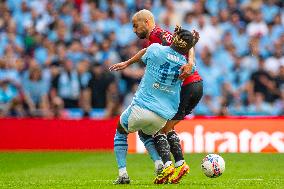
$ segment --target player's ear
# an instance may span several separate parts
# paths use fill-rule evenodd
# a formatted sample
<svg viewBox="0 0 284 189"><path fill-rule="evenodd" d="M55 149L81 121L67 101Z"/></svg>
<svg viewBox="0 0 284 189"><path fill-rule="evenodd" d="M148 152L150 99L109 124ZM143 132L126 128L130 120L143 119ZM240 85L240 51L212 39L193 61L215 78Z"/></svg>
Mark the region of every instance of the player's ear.
<svg viewBox="0 0 284 189"><path fill-rule="evenodd" d="M145 19L145 23L148 27L149 25L150 24L148 19Z"/></svg>

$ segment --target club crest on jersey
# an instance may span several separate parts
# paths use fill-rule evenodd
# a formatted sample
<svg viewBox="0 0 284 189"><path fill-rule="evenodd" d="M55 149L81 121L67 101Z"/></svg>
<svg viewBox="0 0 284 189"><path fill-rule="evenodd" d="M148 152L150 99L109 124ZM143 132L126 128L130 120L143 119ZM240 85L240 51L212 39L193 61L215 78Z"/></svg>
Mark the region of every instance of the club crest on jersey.
<svg viewBox="0 0 284 189"><path fill-rule="evenodd" d="M153 85L153 88L158 89L159 89L160 85L160 84L155 82Z"/></svg>

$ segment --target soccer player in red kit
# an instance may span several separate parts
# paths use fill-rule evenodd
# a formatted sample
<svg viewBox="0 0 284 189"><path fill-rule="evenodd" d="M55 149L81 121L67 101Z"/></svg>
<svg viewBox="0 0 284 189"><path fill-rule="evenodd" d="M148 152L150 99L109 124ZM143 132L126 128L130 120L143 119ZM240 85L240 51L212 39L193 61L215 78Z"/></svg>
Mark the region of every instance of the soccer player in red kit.
<svg viewBox="0 0 284 189"><path fill-rule="evenodd" d="M193 109L199 102L203 94L203 83L201 77L196 70L191 76L190 73L195 62L194 51L193 47L190 51L188 58L188 64L181 67L181 73L179 77L183 82L179 107L177 112L173 119L168 121L165 127L156 135L154 137L156 148L164 163L168 162L170 159L170 154L171 152L175 160L175 169L174 173L169 173L166 167L157 177L154 182L158 184L163 183L167 181L171 183L178 183L182 177L189 172L189 167L185 162L181 147L179 138L177 134L174 130L174 126L187 115L190 114ZM134 33L141 39L148 39L148 44L157 43L167 46L171 45L173 36L170 32L164 30L157 26L156 26L153 15L150 11L143 9L134 14L132 20ZM124 69L133 63L138 62L146 51L146 48L139 51L137 54L127 61L116 64L110 67L110 70L114 70L116 71ZM194 31L192 35L198 36L198 33Z"/></svg>

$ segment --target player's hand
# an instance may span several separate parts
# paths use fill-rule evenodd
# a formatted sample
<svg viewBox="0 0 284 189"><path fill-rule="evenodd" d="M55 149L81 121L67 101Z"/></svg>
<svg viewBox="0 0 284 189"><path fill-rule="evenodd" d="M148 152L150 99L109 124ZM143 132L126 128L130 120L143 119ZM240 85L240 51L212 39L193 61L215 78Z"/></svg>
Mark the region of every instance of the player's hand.
<svg viewBox="0 0 284 189"><path fill-rule="evenodd" d="M182 80L183 80L192 74L193 63L194 64L195 63L191 62L190 64L186 64L184 65L180 68L181 74L179 75L179 79Z"/></svg>
<svg viewBox="0 0 284 189"><path fill-rule="evenodd" d="M198 41L200 37L199 34L200 33L195 30L194 31L193 29L192 34L194 38L193 43L193 48Z"/></svg>
<svg viewBox="0 0 284 189"><path fill-rule="evenodd" d="M109 68L110 71L117 71L125 69L127 66L128 68L128 64L125 60L124 62L118 63L111 66Z"/></svg>

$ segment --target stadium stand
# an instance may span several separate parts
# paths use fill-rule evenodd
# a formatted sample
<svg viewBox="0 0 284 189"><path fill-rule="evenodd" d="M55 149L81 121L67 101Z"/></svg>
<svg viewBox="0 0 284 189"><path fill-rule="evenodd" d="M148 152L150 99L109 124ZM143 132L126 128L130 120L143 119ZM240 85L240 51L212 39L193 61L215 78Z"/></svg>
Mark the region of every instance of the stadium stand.
<svg viewBox="0 0 284 189"><path fill-rule="evenodd" d="M131 16L138 10L145 8L152 11L159 26L172 32L176 24L180 24L186 29L196 29L200 34L200 40L196 47L196 61L197 67L204 81L204 97L194 111L193 115L284 115L284 21L283 0L214 0L201 1L141 0L59 0L55 1L41 0L1 0L0 5L0 117L52 117L75 118L87 117L108 118L119 115L131 100L144 71L143 65L134 65L120 72L109 72L108 67L113 64L128 59L145 46L145 41L139 40L132 31Z"/></svg>

